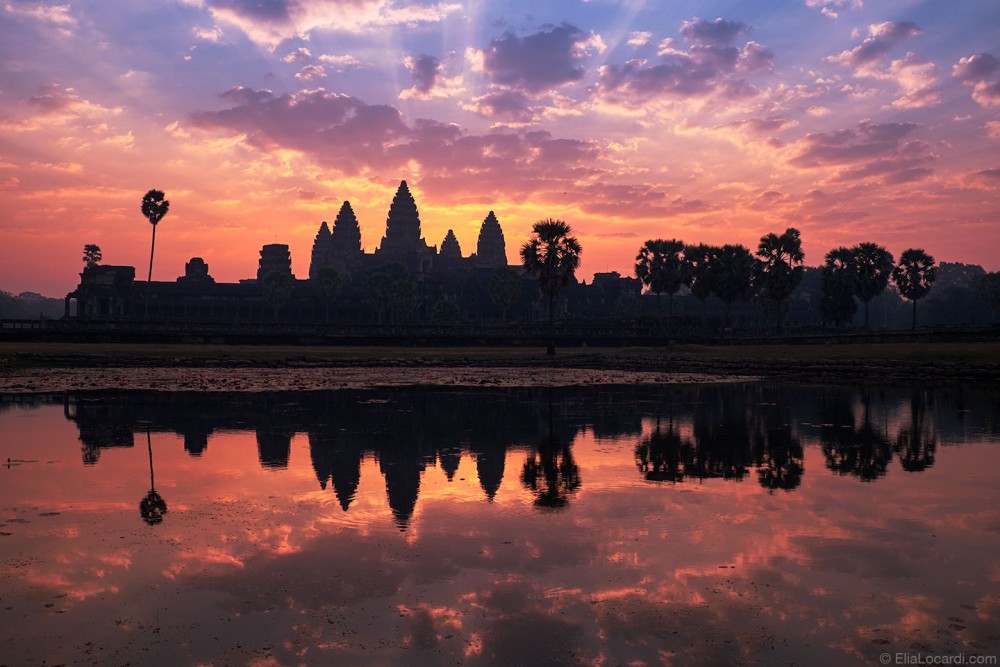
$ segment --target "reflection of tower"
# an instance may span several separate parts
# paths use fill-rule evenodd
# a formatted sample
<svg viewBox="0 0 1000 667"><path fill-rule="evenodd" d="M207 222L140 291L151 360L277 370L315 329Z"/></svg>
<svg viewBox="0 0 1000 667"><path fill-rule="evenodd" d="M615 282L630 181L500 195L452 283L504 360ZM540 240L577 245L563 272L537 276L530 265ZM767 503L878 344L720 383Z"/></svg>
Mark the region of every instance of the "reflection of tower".
<svg viewBox="0 0 1000 667"><path fill-rule="evenodd" d="M455 474L459 466L461 458L461 450L455 446L441 449L438 453L438 458L441 468L445 473L448 481L452 481Z"/></svg>
<svg viewBox="0 0 1000 667"><path fill-rule="evenodd" d="M477 472L480 484L488 499L492 502L501 485L504 473L506 453L506 447L501 443L491 443L485 447L477 449L475 453Z"/></svg>
<svg viewBox="0 0 1000 667"><path fill-rule="evenodd" d="M295 432L281 429L261 427L257 429L256 436L260 465L265 468L276 469L287 469L290 453L291 439Z"/></svg>
<svg viewBox="0 0 1000 667"><path fill-rule="evenodd" d="M325 490L329 482L332 481L334 491L343 510L347 511L356 494L360 479L360 470L362 458L362 451L339 438L332 433L308 432L312 464L321 488Z"/></svg>
<svg viewBox="0 0 1000 667"><path fill-rule="evenodd" d="M207 448L208 438L210 431L200 428L185 428L183 432L184 442L184 448L191 456L200 457Z"/></svg>
<svg viewBox="0 0 1000 667"><path fill-rule="evenodd" d="M419 493L420 479L424 466L422 460L406 457L404 452L388 452L383 449L379 457L379 464L380 470L385 477L388 501L397 525L400 531L405 531L414 511Z"/></svg>

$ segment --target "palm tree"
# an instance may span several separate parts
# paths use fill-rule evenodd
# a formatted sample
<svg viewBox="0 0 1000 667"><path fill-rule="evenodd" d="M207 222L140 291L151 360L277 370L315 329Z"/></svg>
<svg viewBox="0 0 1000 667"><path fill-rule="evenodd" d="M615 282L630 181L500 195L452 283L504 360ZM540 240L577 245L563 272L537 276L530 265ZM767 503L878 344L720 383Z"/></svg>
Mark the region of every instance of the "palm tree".
<svg viewBox="0 0 1000 667"><path fill-rule="evenodd" d="M837 326L853 317L857 307L854 298L857 279L857 269L854 250L844 247L838 247L828 252L825 257L825 264L822 270L821 283L822 294L820 302L820 308L824 322L831 321Z"/></svg>
<svg viewBox="0 0 1000 667"><path fill-rule="evenodd" d="M95 244L86 244L84 247L82 260L86 263L86 267L89 268L99 264L103 257L102 252L99 246Z"/></svg>
<svg viewBox="0 0 1000 667"><path fill-rule="evenodd" d="M885 247L866 241L855 246L851 250L854 256L857 277L854 294L865 305L865 328L869 328L869 306L872 299L882 293L887 285L894 266L894 257Z"/></svg>
<svg viewBox="0 0 1000 667"><path fill-rule="evenodd" d="M523 265L527 274L537 279L542 293L548 296L549 314L549 323L547 356L555 356L554 333L554 301L556 294L569 283L579 265L582 248L577 239L571 235L571 228L566 222L549 218L536 222L533 226L531 239L522 246L520 253Z"/></svg>
<svg viewBox="0 0 1000 667"><path fill-rule="evenodd" d="M141 208L142 213L148 220L153 227L150 260L147 281L146 308L146 316L148 320L150 286L155 246L155 234L157 225L162 218L167 214L169 207L169 201L164 198L165 196L164 192L155 189L151 189L142 197Z"/></svg>
<svg viewBox="0 0 1000 667"><path fill-rule="evenodd" d="M781 330L783 303L793 292L802 279L804 271L803 262L804 258L799 231L794 228L788 228L782 235L771 233L761 237L756 254L759 259L756 272L757 283L777 305L776 320L776 329Z"/></svg>
<svg viewBox="0 0 1000 667"><path fill-rule="evenodd" d="M702 243L691 246L684 246L684 261L687 266L687 276L691 293L701 302L703 327L707 324L706 309L706 300L714 290L713 281L715 265L719 248Z"/></svg>
<svg viewBox="0 0 1000 667"><path fill-rule="evenodd" d="M636 257L635 275L650 291L657 295L657 311L659 317L660 309L660 295L665 292L670 296L670 308L668 326L672 328L673 296L687 280L683 255L685 247L683 242L675 239L667 240L657 240L647 240Z"/></svg>
<svg viewBox="0 0 1000 667"><path fill-rule="evenodd" d="M712 265L712 275L711 282L715 292L725 305L725 316L728 323L730 306L737 301L745 301L751 298L753 289L753 284L754 259L749 249L739 244L726 244L719 249Z"/></svg>
<svg viewBox="0 0 1000 667"><path fill-rule="evenodd" d="M892 271L892 280L900 293L904 298L912 301L913 305L911 330L916 328L916 312L917 300L929 293L932 284L936 278L936 264L934 258L921 249L907 249L901 254L898 265Z"/></svg>

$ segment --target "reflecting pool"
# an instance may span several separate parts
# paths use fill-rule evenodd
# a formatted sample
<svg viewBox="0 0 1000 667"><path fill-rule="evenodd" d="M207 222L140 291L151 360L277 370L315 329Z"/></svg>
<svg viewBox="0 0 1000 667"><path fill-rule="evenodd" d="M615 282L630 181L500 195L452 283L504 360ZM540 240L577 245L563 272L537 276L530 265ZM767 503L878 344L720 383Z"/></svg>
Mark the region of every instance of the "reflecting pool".
<svg viewBox="0 0 1000 667"><path fill-rule="evenodd" d="M0 396L0 665L105 664L181 665L418 664L519 665L879 664L882 655L1000 655L1000 388L828 387L765 383L728 384L512 389L401 388L273 393L130 392Z"/></svg>

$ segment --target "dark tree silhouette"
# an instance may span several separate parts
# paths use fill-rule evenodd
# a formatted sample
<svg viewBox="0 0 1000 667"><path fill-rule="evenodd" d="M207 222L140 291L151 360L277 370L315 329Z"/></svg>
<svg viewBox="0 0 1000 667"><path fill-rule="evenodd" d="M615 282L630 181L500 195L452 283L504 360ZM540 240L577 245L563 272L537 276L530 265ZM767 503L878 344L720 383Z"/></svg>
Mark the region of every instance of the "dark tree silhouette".
<svg viewBox="0 0 1000 667"><path fill-rule="evenodd" d="M82 260L83 260L88 268L99 264L103 257L102 252L99 246L95 244L86 244L84 247Z"/></svg>
<svg viewBox="0 0 1000 667"><path fill-rule="evenodd" d="M869 309L870 301L884 291L890 278L894 264L894 259L892 255L886 248L871 242L866 242L856 245L851 249L854 256L857 276L854 294L865 306L865 328L869 328Z"/></svg>
<svg viewBox="0 0 1000 667"><path fill-rule="evenodd" d="M976 284L976 289L979 296L983 300L990 310L991 320L995 322L997 311L1000 311L1000 272L991 272L980 277Z"/></svg>
<svg viewBox="0 0 1000 667"><path fill-rule="evenodd" d="M337 297L340 291L341 284L340 277L336 270L328 267L323 267L318 270L315 277L311 280L312 288L318 299L323 303L325 310L325 322L329 323L330 319L330 307Z"/></svg>
<svg viewBox="0 0 1000 667"><path fill-rule="evenodd" d="M157 225L167 213L169 209L169 201L165 199L164 192L154 189L150 189L143 197L141 203L141 211L153 227L149 268L147 280L147 296L146 313L148 318L148 310L149 288L151 281L152 270L155 247L155 236Z"/></svg>
<svg viewBox="0 0 1000 667"><path fill-rule="evenodd" d="M265 302L272 308L274 321L277 321L280 310L287 304L291 297L293 285L293 279L286 273L279 271L271 271L265 275L262 281L262 296Z"/></svg>
<svg viewBox="0 0 1000 667"><path fill-rule="evenodd" d="M728 244L720 247L712 263L711 282L716 295L725 303L725 316L728 323L731 304L738 301L745 301L751 299L753 288L753 275L755 263L752 255L749 249L742 245L736 244Z"/></svg>
<svg viewBox="0 0 1000 667"><path fill-rule="evenodd" d="M635 275L651 293L656 293L658 317L660 313L660 295L667 292L670 300L668 326L672 328L673 296L686 282L686 268L683 256L685 247L683 242L675 239L667 240L647 240L636 257Z"/></svg>
<svg viewBox="0 0 1000 667"><path fill-rule="evenodd" d="M929 293L932 285L936 278L936 267L934 258L921 249L907 249L901 254L898 265L892 270L892 280L901 295L913 303L911 329L916 329L917 301Z"/></svg>
<svg viewBox="0 0 1000 667"><path fill-rule="evenodd" d="M836 327L850 321L857 309L854 299L857 274L854 252L846 247L838 247L828 252L825 257L825 264L822 270L821 283L822 296L820 302L820 309L824 322L832 321Z"/></svg>
<svg viewBox="0 0 1000 667"><path fill-rule="evenodd" d="M365 277L364 293L369 303L376 311L379 321L383 321L386 314L391 314L397 322L409 315L416 306L418 296L417 287L411 276L401 264L392 263L370 270Z"/></svg>
<svg viewBox="0 0 1000 667"><path fill-rule="evenodd" d="M555 297L573 278L575 271L579 265L582 248L577 239L570 235L572 231L569 225L561 220L545 219L534 224L531 239L523 245L520 251L522 263L528 275L537 279L542 293L548 297L549 323L547 356L555 356L554 329L554 305Z"/></svg>
<svg viewBox="0 0 1000 667"><path fill-rule="evenodd" d="M506 323L508 310L517 300L520 293L520 280L515 272L505 267L497 270L490 279L488 286L488 290L491 300L502 310L502 321Z"/></svg>
<svg viewBox="0 0 1000 667"><path fill-rule="evenodd" d="M687 276L691 293L700 301L702 309L702 322L704 327L707 321L706 308L706 300L714 290L713 281L719 248L701 243L696 245L689 245L684 247L684 260L687 266Z"/></svg>
<svg viewBox="0 0 1000 667"><path fill-rule="evenodd" d="M151 435L150 430L147 425L147 443L150 467L150 490L141 500L139 505L140 515L143 521L151 526L163 522L163 515L167 513L167 505L165 501L158 493L155 489L153 467L153 461L151 445Z"/></svg>
<svg viewBox="0 0 1000 667"><path fill-rule="evenodd" d="M548 412L548 432L536 449L530 453L522 468L521 481L535 496L534 506L544 509L555 510L564 508L569 503L569 496L581 486L580 468L573 458L571 441L557 434L554 428L553 409L550 397Z"/></svg>
<svg viewBox="0 0 1000 667"><path fill-rule="evenodd" d="M804 258L799 231L794 228L788 228L782 235L771 233L761 237L756 254L759 259L756 268L756 282L766 295L776 303L776 329L781 330L783 304L793 292L802 279L804 271L803 262Z"/></svg>

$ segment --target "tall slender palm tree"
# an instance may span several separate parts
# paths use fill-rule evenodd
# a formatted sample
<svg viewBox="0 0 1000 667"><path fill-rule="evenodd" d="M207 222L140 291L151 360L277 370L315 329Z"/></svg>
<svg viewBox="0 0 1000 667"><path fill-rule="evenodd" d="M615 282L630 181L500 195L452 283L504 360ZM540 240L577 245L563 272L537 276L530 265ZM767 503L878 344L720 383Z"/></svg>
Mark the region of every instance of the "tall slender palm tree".
<svg viewBox="0 0 1000 667"><path fill-rule="evenodd" d="M715 289L713 284L714 270L720 248L702 243L695 245L686 245L684 249L684 261L687 267L687 279L692 294L701 302L702 312L702 323L703 327L707 325L706 303L707 299Z"/></svg>
<svg viewBox="0 0 1000 667"><path fill-rule="evenodd" d="M548 297L549 313L549 341L547 351L548 356L555 356L554 333L554 297L569 283L579 265L582 248L577 239L570 235L572 231L569 225L563 221L550 218L536 222L533 226L531 239L522 246L520 252L522 263L527 274L538 280L540 290Z"/></svg>
<svg viewBox="0 0 1000 667"><path fill-rule="evenodd" d="M673 296L687 280L683 255L686 245L681 241L676 239L666 240L658 239L656 240L647 240L636 257L635 275L650 291L657 295L657 305L658 317L660 310L660 294L667 293L670 299L668 326L672 327Z"/></svg>
<svg viewBox="0 0 1000 667"><path fill-rule="evenodd" d="M146 309L146 316L148 320L149 302L152 270L155 247L155 234L157 226L161 219L167 214L169 207L169 201L165 199L165 193L155 189L151 189L142 197L141 208L142 214L147 218L153 228L149 269L147 280Z"/></svg>
<svg viewBox="0 0 1000 667"><path fill-rule="evenodd" d="M737 301L746 301L751 298L753 291L753 283L754 259L749 249L739 244L726 244L719 249L712 264L712 272L711 283L715 292L725 305L725 319L728 327L730 305Z"/></svg>
<svg viewBox="0 0 1000 667"><path fill-rule="evenodd" d="M913 302L911 330L916 328L917 301L929 293L932 284L936 278L936 264L934 258L921 249L907 249L901 254L899 262L892 272L892 280L903 297Z"/></svg>
<svg viewBox="0 0 1000 667"><path fill-rule="evenodd" d="M804 258L799 231L794 228L788 228L782 235L771 233L761 237L756 254L759 259L756 278L759 285L770 298L776 302L776 329L781 330L783 303L790 296L801 281L804 273L803 262Z"/></svg>
<svg viewBox="0 0 1000 667"><path fill-rule="evenodd" d="M852 319L857 308L854 300L856 281L858 280L857 267L853 250L846 247L838 247L828 252L825 257L825 264L822 269L820 309L824 322L831 321L837 326Z"/></svg>
<svg viewBox="0 0 1000 667"><path fill-rule="evenodd" d="M857 278L855 285L854 295L865 305L865 328L869 328L869 309L870 301L884 291L887 285L894 267L894 259L891 253L884 247L870 242L865 242L854 246L851 250L854 256Z"/></svg>

